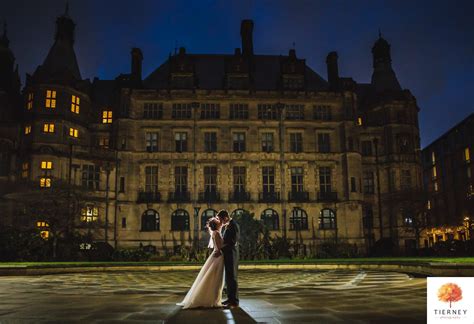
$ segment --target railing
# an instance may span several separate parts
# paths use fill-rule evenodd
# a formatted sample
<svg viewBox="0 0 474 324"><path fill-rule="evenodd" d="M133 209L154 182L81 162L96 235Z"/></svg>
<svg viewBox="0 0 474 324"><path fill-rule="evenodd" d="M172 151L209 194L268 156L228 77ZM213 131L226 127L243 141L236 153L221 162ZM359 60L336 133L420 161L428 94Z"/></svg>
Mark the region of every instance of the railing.
<svg viewBox="0 0 474 324"><path fill-rule="evenodd" d="M229 202L245 202L250 201L250 194L249 192L241 191L236 191L229 194Z"/></svg>
<svg viewBox="0 0 474 324"><path fill-rule="evenodd" d="M309 200L309 192L305 191L290 191L288 194L288 201L293 202L308 202Z"/></svg>
<svg viewBox="0 0 474 324"><path fill-rule="evenodd" d="M259 194L259 202L268 203L272 203L280 202L280 192L262 192L260 193Z"/></svg>
<svg viewBox="0 0 474 324"><path fill-rule="evenodd" d="M219 202L220 200L220 195L218 192L214 191L205 191L203 192L199 192L198 198L198 202L204 203L207 202Z"/></svg>
<svg viewBox="0 0 474 324"><path fill-rule="evenodd" d="M173 192L169 192L168 201L169 202L189 202L190 200L190 192L186 191L177 191Z"/></svg>
<svg viewBox="0 0 474 324"><path fill-rule="evenodd" d="M143 192L143 191L138 193L137 203L144 203L157 202L161 202L161 196L160 192Z"/></svg>
<svg viewBox="0 0 474 324"><path fill-rule="evenodd" d="M327 192L321 191L319 192L318 193L318 201L329 202L338 201L337 192Z"/></svg>

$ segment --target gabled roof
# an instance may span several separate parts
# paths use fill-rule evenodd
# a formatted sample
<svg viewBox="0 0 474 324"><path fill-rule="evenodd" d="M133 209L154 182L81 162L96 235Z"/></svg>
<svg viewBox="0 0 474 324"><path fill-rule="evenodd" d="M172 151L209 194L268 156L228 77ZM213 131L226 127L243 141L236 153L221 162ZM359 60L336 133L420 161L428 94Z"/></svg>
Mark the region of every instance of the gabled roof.
<svg viewBox="0 0 474 324"><path fill-rule="evenodd" d="M198 89L224 89L224 82L226 75L226 63L233 58L233 55L223 54L186 54L194 64L194 71L198 84ZM253 89L258 90L278 90L281 78L281 66L282 60L288 59L288 56L270 55L255 55L252 57L254 69L252 73L254 85ZM144 79L144 87L157 89L169 87L170 66L171 66L169 59ZM326 81L309 67L305 65L305 78L306 84L304 90L311 91L326 89L328 85Z"/></svg>

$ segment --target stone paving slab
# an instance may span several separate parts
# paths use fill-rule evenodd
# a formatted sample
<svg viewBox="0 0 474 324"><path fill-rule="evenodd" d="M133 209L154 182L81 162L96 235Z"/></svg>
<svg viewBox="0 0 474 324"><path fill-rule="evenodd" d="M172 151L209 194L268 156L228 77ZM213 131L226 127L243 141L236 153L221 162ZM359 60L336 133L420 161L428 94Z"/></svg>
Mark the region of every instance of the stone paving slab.
<svg viewBox="0 0 474 324"><path fill-rule="evenodd" d="M70 274L18 277L14 276L0 277L0 323L200 323L363 323L426 323L426 278L413 278L405 274L392 272L333 270L327 271L304 270L292 271L240 271L239 277L241 308L236 310L214 309L183 310L175 304L182 300L197 274L197 271L153 272L155 271Z"/></svg>

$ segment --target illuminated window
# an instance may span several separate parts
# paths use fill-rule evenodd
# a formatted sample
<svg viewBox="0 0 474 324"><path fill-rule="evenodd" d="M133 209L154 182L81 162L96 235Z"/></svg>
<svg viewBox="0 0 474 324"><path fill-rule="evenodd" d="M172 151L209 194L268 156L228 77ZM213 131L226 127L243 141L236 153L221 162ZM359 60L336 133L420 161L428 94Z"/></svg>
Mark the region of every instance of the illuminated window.
<svg viewBox="0 0 474 324"><path fill-rule="evenodd" d="M52 162L50 161L42 161L41 164L41 169L46 170L51 170L52 168Z"/></svg>
<svg viewBox="0 0 474 324"><path fill-rule="evenodd" d="M78 96L72 95L71 102L71 112L78 114L79 114L80 104L80 98Z"/></svg>
<svg viewBox="0 0 474 324"><path fill-rule="evenodd" d="M432 152L431 154L431 158L432 164L435 164L436 163L435 152Z"/></svg>
<svg viewBox="0 0 474 324"><path fill-rule="evenodd" d="M48 133L53 133L54 131L55 125L52 123L45 123L43 126L43 132Z"/></svg>
<svg viewBox="0 0 474 324"><path fill-rule="evenodd" d="M47 222L43 221L37 221L37 227L40 228L49 227L49 224Z"/></svg>
<svg viewBox="0 0 474 324"><path fill-rule="evenodd" d="M31 125L27 125L26 127L25 125L25 129L24 131L25 135L27 135L31 133L31 129L32 129Z"/></svg>
<svg viewBox="0 0 474 324"><path fill-rule="evenodd" d="M104 110L102 116L102 122L103 124L112 123L112 114L113 112L108 110Z"/></svg>
<svg viewBox="0 0 474 324"><path fill-rule="evenodd" d="M434 190L435 192L439 191L439 187L437 182L434 182Z"/></svg>
<svg viewBox="0 0 474 324"><path fill-rule="evenodd" d="M54 90L47 90L46 93L46 99L45 104L46 108L56 108L56 91Z"/></svg>
<svg viewBox="0 0 474 324"><path fill-rule="evenodd" d="M363 124L362 117L358 117L357 120L357 125L360 126Z"/></svg>
<svg viewBox="0 0 474 324"><path fill-rule="evenodd" d="M464 149L464 158L465 162L470 162L470 151L468 147Z"/></svg>
<svg viewBox="0 0 474 324"><path fill-rule="evenodd" d="M69 134L71 137L78 138L78 129L73 128L69 128Z"/></svg>
<svg viewBox="0 0 474 324"><path fill-rule="evenodd" d="M431 200L428 200L427 203L427 209L430 210L431 210Z"/></svg>
<svg viewBox="0 0 474 324"><path fill-rule="evenodd" d="M87 207L82 208L81 215L81 221L84 222L94 222L98 220L98 208L92 205L85 206Z"/></svg>
<svg viewBox="0 0 474 324"><path fill-rule="evenodd" d="M31 91L28 95L27 105L27 109L29 110L32 109L33 105L34 95Z"/></svg>
<svg viewBox="0 0 474 324"><path fill-rule="evenodd" d="M41 177L40 180L40 187L43 188L47 188L51 187L51 178L47 177Z"/></svg>
<svg viewBox="0 0 474 324"><path fill-rule="evenodd" d="M29 164L28 162L24 162L23 164L22 162L22 174L21 172L22 178L27 178L29 173Z"/></svg>
<svg viewBox="0 0 474 324"><path fill-rule="evenodd" d="M437 178L437 170L435 165L432 169L432 178L435 179Z"/></svg>
<svg viewBox="0 0 474 324"><path fill-rule="evenodd" d="M40 234L41 238L46 239L50 238L49 237L49 232L47 229L49 228L49 224L47 222L43 221L37 221L37 226L40 230Z"/></svg>

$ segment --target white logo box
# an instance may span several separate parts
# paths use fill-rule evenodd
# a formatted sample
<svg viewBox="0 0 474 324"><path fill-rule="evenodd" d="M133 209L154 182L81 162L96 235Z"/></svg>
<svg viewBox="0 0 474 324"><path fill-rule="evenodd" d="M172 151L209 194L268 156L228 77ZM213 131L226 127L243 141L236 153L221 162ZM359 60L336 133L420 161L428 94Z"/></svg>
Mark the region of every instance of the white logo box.
<svg viewBox="0 0 474 324"><path fill-rule="evenodd" d="M474 324L474 277L427 277L427 324ZM440 288L444 285L443 293L443 301L438 298ZM460 299L454 302L453 299ZM461 294L458 293L460 288ZM451 306L449 300L451 300ZM449 284L449 286L444 286Z"/></svg>

